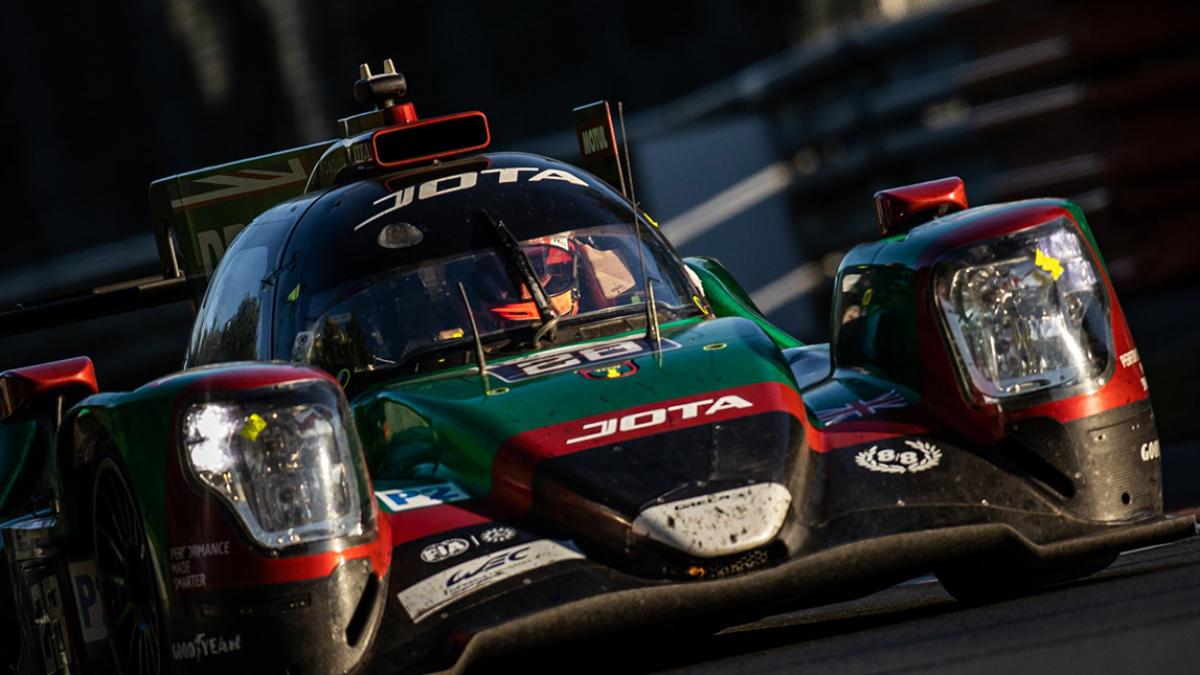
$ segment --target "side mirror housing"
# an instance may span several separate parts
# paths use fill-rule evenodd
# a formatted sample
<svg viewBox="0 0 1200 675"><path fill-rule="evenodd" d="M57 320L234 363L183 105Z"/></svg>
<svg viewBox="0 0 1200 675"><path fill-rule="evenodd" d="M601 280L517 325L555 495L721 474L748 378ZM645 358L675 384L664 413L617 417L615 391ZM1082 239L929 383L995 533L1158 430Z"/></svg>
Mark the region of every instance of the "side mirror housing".
<svg viewBox="0 0 1200 675"><path fill-rule="evenodd" d="M96 393L98 389L93 363L87 356L68 359L14 369L0 373L0 421L32 407L49 395L73 394L82 397Z"/></svg>

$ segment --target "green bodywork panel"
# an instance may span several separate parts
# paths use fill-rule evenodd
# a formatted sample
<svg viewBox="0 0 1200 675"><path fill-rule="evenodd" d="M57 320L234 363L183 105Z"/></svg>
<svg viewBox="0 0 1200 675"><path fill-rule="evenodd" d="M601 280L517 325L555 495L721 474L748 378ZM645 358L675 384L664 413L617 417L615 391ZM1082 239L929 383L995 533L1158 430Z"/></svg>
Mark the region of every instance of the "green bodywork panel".
<svg viewBox="0 0 1200 675"><path fill-rule="evenodd" d="M683 261L700 279L705 293L706 299L715 315L725 317L740 316L754 322L781 348L787 348L803 346L802 342L770 323L755 305L750 297L725 268L714 259L702 257L689 257Z"/></svg>
<svg viewBox="0 0 1200 675"><path fill-rule="evenodd" d="M662 326L664 350L630 359L639 367L634 375L604 381L582 378L578 367L511 382L491 378L492 389L508 389L504 393L487 395L475 366L459 367L370 389L351 402L376 489L396 487L415 481L452 480L477 496L487 495L492 488L492 461L501 444L520 433L609 412L761 382L777 382L795 386L782 351L752 320L740 318L685 319ZM642 337L642 331L603 338L602 343ZM489 364L498 365L517 360L520 356Z"/></svg>

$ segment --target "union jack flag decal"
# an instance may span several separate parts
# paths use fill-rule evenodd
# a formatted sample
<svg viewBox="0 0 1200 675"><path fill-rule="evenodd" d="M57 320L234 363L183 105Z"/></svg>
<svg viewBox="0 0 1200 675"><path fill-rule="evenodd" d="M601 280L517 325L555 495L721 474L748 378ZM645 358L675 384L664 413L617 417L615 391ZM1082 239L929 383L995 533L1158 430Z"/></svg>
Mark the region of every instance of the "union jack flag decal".
<svg viewBox="0 0 1200 675"><path fill-rule="evenodd" d="M879 409L900 408L905 407L908 403L894 390L885 393L865 401L859 400L838 407L816 412L816 417L825 426L830 426L846 420L857 417L861 418L876 413Z"/></svg>

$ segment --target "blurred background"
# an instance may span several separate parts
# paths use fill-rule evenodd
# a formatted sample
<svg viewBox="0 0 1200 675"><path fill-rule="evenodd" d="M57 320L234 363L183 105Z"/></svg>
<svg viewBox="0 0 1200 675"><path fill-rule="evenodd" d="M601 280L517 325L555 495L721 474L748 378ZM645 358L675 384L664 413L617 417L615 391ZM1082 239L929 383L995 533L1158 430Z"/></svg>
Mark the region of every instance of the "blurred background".
<svg viewBox="0 0 1200 675"><path fill-rule="evenodd" d="M1164 446L1169 505L1200 504L1200 435L1191 416L1200 399L1200 243L1193 212L1200 185L1200 5L1179 0L1065 2L904 0L818 0L666 3L561 1L538 3L384 2L351 5L301 0L147 0L63 7L52 3L17 3L0 24L0 141L6 161L0 196L5 208L0 253L0 308L158 271L146 187L157 177L334 137L336 119L359 111L350 89L359 63L394 58L423 117L478 108L489 114L496 149L523 149L571 161L578 159L570 108L599 98L625 102L638 198L684 254L714 255L729 267L772 320L807 341L827 342L831 274L844 250L877 234L871 194L881 188L953 175L964 177L972 204L1058 195L1079 201L1094 227L1145 362ZM0 369L84 353L94 357L103 389L130 388L179 367L190 327L191 306L181 303L0 341Z"/></svg>

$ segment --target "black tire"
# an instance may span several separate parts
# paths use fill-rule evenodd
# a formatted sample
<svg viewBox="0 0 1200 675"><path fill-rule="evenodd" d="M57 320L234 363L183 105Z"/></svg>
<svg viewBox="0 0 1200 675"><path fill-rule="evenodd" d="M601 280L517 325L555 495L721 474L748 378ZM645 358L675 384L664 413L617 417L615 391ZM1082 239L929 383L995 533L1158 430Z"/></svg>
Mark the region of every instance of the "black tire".
<svg viewBox="0 0 1200 675"><path fill-rule="evenodd" d="M170 671L166 656L165 619L158 582L150 549L139 511L121 467L114 459L107 457L100 460L93 475L92 506L93 543L95 548L100 601L107 625L116 672L120 675L159 675Z"/></svg>
<svg viewBox="0 0 1200 675"><path fill-rule="evenodd" d="M1071 558L1046 565L1031 565L1028 560L1020 560L1013 556L1000 555L962 561L936 571L936 576L943 586L955 599L968 604L983 604L1023 594L1042 587L1079 579L1098 573L1113 563L1120 553L1104 552Z"/></svg>

